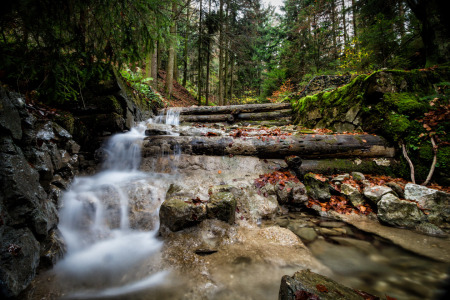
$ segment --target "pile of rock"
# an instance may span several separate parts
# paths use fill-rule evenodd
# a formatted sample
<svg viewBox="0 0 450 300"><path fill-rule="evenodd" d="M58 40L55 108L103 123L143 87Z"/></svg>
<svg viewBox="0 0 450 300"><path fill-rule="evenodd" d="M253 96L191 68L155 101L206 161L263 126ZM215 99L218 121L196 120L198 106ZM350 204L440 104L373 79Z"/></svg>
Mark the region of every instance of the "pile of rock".
<svg viewBox="0 0 450 300"><path fill-rule="evenodd" d="M53 264L63 253L62 244L58 237L56 226L58 221L57 210L61 193L68 185L77 171L79 160L78 153L79 147L68 132L57 124L47 120L37 118L27 110L24 99L18 94L9 92L0 87L0 231L0 295L8 297L16 296L28 285L35 275L37 267L41 264Z"/></svg>

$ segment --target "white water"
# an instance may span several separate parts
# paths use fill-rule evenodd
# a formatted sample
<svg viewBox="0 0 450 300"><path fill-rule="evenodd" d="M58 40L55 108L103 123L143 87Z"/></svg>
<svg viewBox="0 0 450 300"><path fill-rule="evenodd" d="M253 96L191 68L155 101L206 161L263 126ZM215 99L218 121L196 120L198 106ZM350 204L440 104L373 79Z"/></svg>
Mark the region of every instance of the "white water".
<svg viewBox="0 0 450 300"><path fill-rule="evenodd" d="M55 273L66 282L70 282L72 293L68 297L89 298L115 296L145 289L163 283L168 272L144 270L144 276L129 275L137 273L135 270L156 258L163 243L157 237L159 222L159 208L164 199L165 193L171 180L170 176L159 174L150 174L139 171L141 157L140 148L145 135L146 124L142 123L126 133L114 135L107 143L105 150L107 156L102 171L93 176L76 178L68 191L64 194L60 215L59 227L66 244L67 252L64 258L55 267ZM178 124L177 114L171 114L165 121ZM144 229L138 227L145 223Z"/></svg>

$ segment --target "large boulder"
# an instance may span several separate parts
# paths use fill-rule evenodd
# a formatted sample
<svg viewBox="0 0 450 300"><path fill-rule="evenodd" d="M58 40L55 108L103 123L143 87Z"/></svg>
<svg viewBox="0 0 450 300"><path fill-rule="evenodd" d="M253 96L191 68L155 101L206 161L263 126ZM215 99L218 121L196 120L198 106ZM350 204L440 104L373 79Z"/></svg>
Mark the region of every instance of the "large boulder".
<svg viewBox="0 0 450 300"><path fill-rule="evenodd" d="M0 257L0 296L8 298L15 297L27 287L36 274L36 270L39 264L39 256L40 245L32 233L28 228L15 229L10 227L2 226L0 230L0 240L1 244Z"/></svg>
<svg viewBox="0 0 450 300"><path fill-rule="evenodd" d="M180 186L175 185L171 185L166 195L166 199L159 210L161 227L166 227L172 231L178 231L198 224L206 219L217 219L228 223L233 224L235 220L235 214L237 202L234 194L230 191L232 187L226 185L218 186L214 186L209 189L209 199L203 200L188 191L183 190Z"/></svg>
<svg viewBox="0 0 450 300"><path fill-rule="evenodd" d="M317 274L308 270L303 270L295 273L292 277L287 275L283 276L281 282L278 300L318 299L325 300L357 300L370 299L363 296L371 296L369 294L355 290L340 284L322 275ZM376 299L373 295L371 299Z"/></svg>
<svg viewBox="0 0 450 300"><path fill-rule="evenodd" d="M309 196L316 200L322 201L326 201L330 199L331 197L330 189L329 184L327 179L321 177L321 176L311 173L309 173L304 176L304 182L308 196Z"/></svg>
<svg viewBox="0 0 450 300"><path fill-rule="evenodd" d="M389 194L384 195L378 203L378 218L383 222L394 226L410 228L414 228L426 219L425 214L418 208L416 203L400 199L393 194L389 193Z"/></svg>
<svg viewBox="0 0 450 300"><path fill-rule="evenodd" d="M356 206L364 205L365 203L364 198L357 188L351 185L351 184L344 183L340 186L341 192L341 193L347 197L349 199L353 206L358 207Z"/></svg>
<svg viewBox="0 0 450 300"><path fill-rule="evenodd" d="M440 191L432 189L419 185L408 183L405 187L405 198L411 200L417 201L417 202L422 208L426 209L428 213L427 217L429 222L438 226L440 226L444 223L450 223L450 194Z"/></svg>
<svg viewBox="0 0 450 300"><path fill-rule="evenodd" d="M366 186L363 192L364 196L374 204L376 204L381 200L384 195L391 193L394 191L390 188L385 186Z"/></svg>

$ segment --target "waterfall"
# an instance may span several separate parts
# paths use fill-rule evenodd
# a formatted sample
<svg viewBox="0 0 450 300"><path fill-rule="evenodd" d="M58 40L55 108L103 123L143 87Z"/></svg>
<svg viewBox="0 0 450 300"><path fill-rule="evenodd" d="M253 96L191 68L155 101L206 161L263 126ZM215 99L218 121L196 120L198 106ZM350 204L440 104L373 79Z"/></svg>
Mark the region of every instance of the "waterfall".
<svg viewBox="0 0 450 300"><path fill-rule="evenodd" d="M147 288L163 282L167 271L149 271L143 276L132 276L133 270L155 258L163 243L157 238L159 226L159 208L164 199L166 190L173 178L168 174L146 173L139 171L141 156L140 150L148 122L162 122L162 116L144 123L140 124L128 132L112 136L105 146L106 157L101 171L93 176L76 178L63 197L60 212L60 222L58 226L65 241L67 252L65 256L54 268L56 274L66 282L70 282L75 288L72 297L95 297L114 296ZM179 124L177 113L172 113L164 120L173 124ZM140 198L135 193L143 194Z"/></svg>

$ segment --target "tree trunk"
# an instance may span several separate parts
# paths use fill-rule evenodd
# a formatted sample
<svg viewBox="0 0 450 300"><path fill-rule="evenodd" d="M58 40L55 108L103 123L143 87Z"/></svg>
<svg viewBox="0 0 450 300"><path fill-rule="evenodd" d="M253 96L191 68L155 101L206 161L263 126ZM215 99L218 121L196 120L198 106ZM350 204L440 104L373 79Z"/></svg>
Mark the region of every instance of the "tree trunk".
<svg viewBox="0 0 450 300"><path fill-rule="evenodd" d="M421 23L421 36L425 46L426 62L426 66L432 66L436 64L447 62L450 60L450 19L447 15L448 9L446 6L449 2L438 0L406 0L409 6L416 17Z"/></svg>
<svg viewBox="0 0 450 300"><path fill-rule="evenodd" d="M265 112L235 113L227 114L196 115L180 115L180 122L205 122L210 123L226 121L228 122L243 121L249 121L272 120L276 120L282 118L290 117L292 114L292 109L288 109L284 110L281 110Z"/></svg>
<svg viewBox="0 0 450 300"><path fill-rule="evenodd" d="M151 77L153 78L152 85L155 89L157 89L158 81L158 42L156 41L155 40L154 47L152 54L152 62Z"/></svg>
<svg viewBox="0 0 450 300"><path fill-rule="evenodd" d="M356 23L356 6L355 2L357 1L353 0L352 1L352 17L353 27L353 31L355 39L359 38L358 37Z"/></svg>
<svg viewBox="0 0 450 300"><path fill-rule="evenodd" d="M274 136L270 137L260 136L234 138L230 136L158 136L146 138L143 147L143 157L161 153L160 148L170 146L171 149L179 148L184 154L211 155L215 155L219 156L228 155L242 155L255 156L263 158L283 158L290 155L296 155L302 158L311 158L315 159L324 158L372 157L370 158L380 157L389 158L394 157L395 152L393 147L389 147L384 139L378 136L366 135L305 135L301 136Z"/></svg>
<svg viewBox="0 0 450 300"><path fill-rule="evenodd" d="M338 58L337 44L336 37L336 5L335 0L331 0L331 17L332 27L333 45L333 56L335 60Z"/></svg>
<svg viewBox="0 0 450 300"><path fill-rule="evenodd" d="M211 49L211 36L208 35L207 53L207 57L206 76L206 81L205 100L205 105L208 106L209 104L210 84L210 59L211 57L210 53ZM211 15L211 0L209 0L208 16L209 15Z"/></svg>
<svg viewBox="0 0 450 300"><path fill-rule="evenodd" d="M199 33L198 54L198 58L197 79L198 99L198 106L202 105L201 101L202 89L202 80L201 76L202 64L202 57L201 53L202 43L202 8L203 10L202 4L203 4L202 0L200 0L199 19Z"/></svg>
<svg viewBox="0 0 450 300"><path fill-rule="evenodd" d="M223 0L220 0L219 21L220 22L219 27L219 92L218 90L219 105L224 105L224 91L223 72L223 56L224 52L223 39L224 41L223 18Z"/></svg>
<svg viewBox="0 0 450 300"><path fill-rule="evenodd" d="M343 25L344 41L344 45L347 45L348 39L347 34L346 17L346 13L345 0L343 0L341 1L342 7L342 15Z"/></svg>
<svg viewBox="0 0 450 300"><path fill-rule="evenodd" d="M187 7L186 20L186 28L184 42L184 49L183 58L184 56L183 63L183 79L182 84L185 88L187 83L188 56L188 39L189 35L190 15L190 6L188 3Z"/></svg>
<svg viewBox="0 0 450 300"><path fill-rule="evenodd" d="M230 114L249 113L269 111L288 109L291 109L291 103L266 103L264 104L255 104L237 105L219 106L215 106L189 107L185 107L179 108L180 115L186 115L209 114ZM166 108L158 111L160 115L166 112Z"/></svg>
<svg viewBox="0 0 450 300"><path fill-rule="evenodd" d="M168 61L166 71L166 81L165 90L166 96L170 98L173 90L173 75L175 59L175 45L176 39L175 41L176 29L176 12L177 8L175 0L172 5L172 20L173 24L170 28L170 32L171 38L170 36L169 46Z"/></svg>

